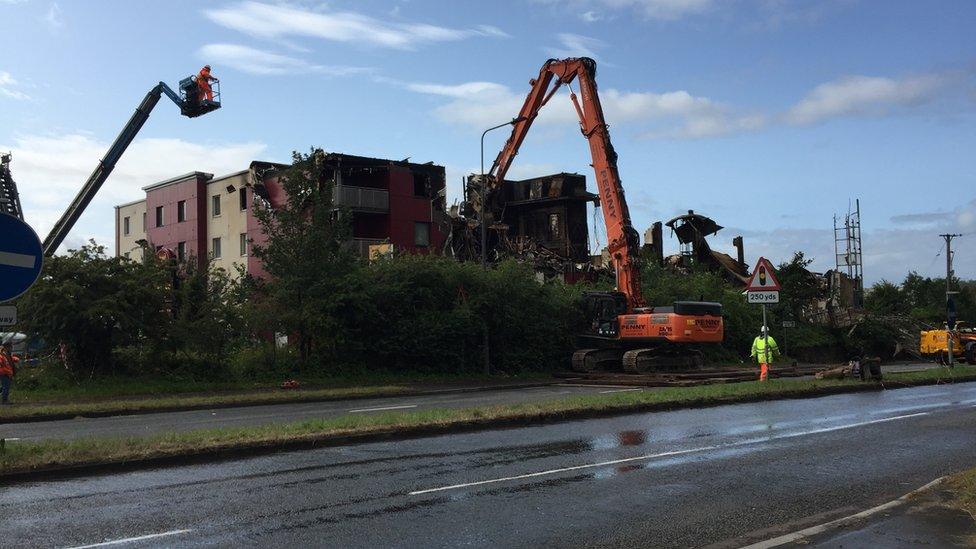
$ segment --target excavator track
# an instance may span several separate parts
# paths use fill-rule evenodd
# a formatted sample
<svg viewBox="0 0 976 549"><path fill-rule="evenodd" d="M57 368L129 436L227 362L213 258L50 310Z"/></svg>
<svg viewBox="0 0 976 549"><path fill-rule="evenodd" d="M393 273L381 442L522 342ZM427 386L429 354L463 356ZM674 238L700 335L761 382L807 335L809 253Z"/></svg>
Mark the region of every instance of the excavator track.
<svg viewBox="0 0 976 549"><path fill-rule="evenodd" d="M628 351L623 355L622 366L624 371L630 373L686 371L701 368L705 365L701 351L684 349L679 352L671 350L652 348L643 348Z"/></svg>
<svg viewBox="0 0 976 549"><path fill-rule="evenodd" d="M590 372L598 370L608 370L612 371L618 369L622 356L622 351L618 349L609 349L589 348L575 351L572 358L572 370L579 372Z"/></svg>

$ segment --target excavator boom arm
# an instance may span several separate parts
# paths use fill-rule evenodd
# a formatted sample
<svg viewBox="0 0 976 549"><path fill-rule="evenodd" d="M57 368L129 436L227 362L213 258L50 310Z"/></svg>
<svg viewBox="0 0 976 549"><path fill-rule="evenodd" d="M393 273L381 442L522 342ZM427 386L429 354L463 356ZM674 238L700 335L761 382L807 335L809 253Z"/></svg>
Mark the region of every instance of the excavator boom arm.
<svg viewBox="0 0 976 549"><path fill-rule="evenodd" d="M608 249L616 274L618 291L624 293L631 309L644 307L637 254L640 239L632 224L617 166L617 156L610 139L595 80L596 62L589 58L572 58L561 60L550 59L543 66L538 77L530 82L532 87L513 126L512 133L494 162L490 174L491 185L496 186L502 182L539 111L562 85L570 85L577 79L580 90L580 98L571 92L571 99L579 117L581 131L589 144L608 240Z"/></svg>

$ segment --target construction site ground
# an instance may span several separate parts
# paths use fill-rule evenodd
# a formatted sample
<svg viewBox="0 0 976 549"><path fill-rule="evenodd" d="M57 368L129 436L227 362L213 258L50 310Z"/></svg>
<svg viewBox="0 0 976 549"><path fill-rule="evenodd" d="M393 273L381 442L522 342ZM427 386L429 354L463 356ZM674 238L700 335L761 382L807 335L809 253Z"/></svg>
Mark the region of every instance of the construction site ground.
<svg viewBox="0 0 976 549"><path fill-rule="evenodd" d="M454 409L535 403L581 396L659 390L669 386L635 386L624 381L608 382L590 382L577 378L533 383L462 384L414 386L411 393L363 398L226 407L207 407L183 410L165 410L152 413L127 414L123 409L113 414L96 414L92 417L81 416L43 421L20 422L0 417L0 437L12 441L35 441L105 436L145 436L168 432L185 432L211 428L242 427L292 422L316 418L333 418L349 415L372 414L401 411L405 412L441 409ZM921 370L935 366L923 363L906 363L886 366L882 369L887 373ZM756 379L751 373L747 380Z"/></svg>

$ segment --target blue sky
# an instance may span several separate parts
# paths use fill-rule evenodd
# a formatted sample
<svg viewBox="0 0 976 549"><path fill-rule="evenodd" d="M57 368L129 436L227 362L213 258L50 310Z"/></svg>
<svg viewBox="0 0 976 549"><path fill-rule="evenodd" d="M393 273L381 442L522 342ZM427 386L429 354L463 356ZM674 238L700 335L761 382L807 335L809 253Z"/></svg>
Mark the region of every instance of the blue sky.
<svg viewBox="0 0 976 549"><path fill-rule="evenodd" d="M944 267L938 232L970 233L957 242L956 274L976 279L976 207L976 40L976 2L743 0L512 0L505 2L350 1L316 2L164 2L0 0L0 20L12 22L0 39L0 149L14 151L13 168L30 222L45 235L148 89L161 79L172 85L207 62L222 81L224 109L200 119L187 120L163 102L67 242L74 245L88 237L112 244L112 205L142 197L141 186L194 169L223 174L245 168L250 159L286 160L291 150L318 146L330 151L439 163L447 167L452 199L457 196L463 174L478 170L480 130L515 116L532 77L548 57L588 55L598 59L598 79L634 221L639 230L691 208L711 216L727 228L711 240L715 249L730 250L732 236L744 234L749 261L762 253L777 262L804 249L820 270L832 267L832 216L844 213L854 198L862 199L866 279L899 279L910 269L937 276ZM590 175L587 145L578 132L568 98L561 94L545 108L509 175L518 178L568 170ZM492 159L506 136L501 130L489 137L486 155ZM602 223L594 234L604 244Z"/></svg>

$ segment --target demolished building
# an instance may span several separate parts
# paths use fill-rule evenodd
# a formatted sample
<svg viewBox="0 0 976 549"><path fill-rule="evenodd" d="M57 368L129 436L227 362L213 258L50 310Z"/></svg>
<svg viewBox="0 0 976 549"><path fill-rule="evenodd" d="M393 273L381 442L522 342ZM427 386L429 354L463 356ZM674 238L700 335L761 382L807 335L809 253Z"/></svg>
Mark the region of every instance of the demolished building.
<svg viewBox="0 0 976 549"><path fill-rule="evenodd" d="M733 258L727 254L711 249L706 239L707 236L716 234L723 228L710 218L688 209L687 213L669 220L666 224L678 239L681 246L681 253L663 259L664 265L677 269L686 269L693 265L701 265L721 273L730 283L743 287L748 283L749 268L744 259L744 247L742 237L738 236L733 239L733 244L737 250L737 257ZM656 253L663 254L663 244L652 248ZM658 236L656 241L662 240Z"/></svg>
<svg viewBox="0 0 976 549"><path fill-rule="evenodd" d="M455 212L450 249L451 254L462 260L479 260L481 255L481 219L486 219L486 260L495 261L510 258L531 263L536 270L548 277L560 277L567 281L574 281L588 272L590 252L586 204L591 203L598 204L598 195L586 191L586 176L573 173L559 173L518 181L507 180L490 190L486 198L487 207L483 208L481 180L479 175L468 176L464 189L465 201Z"/></svg>

